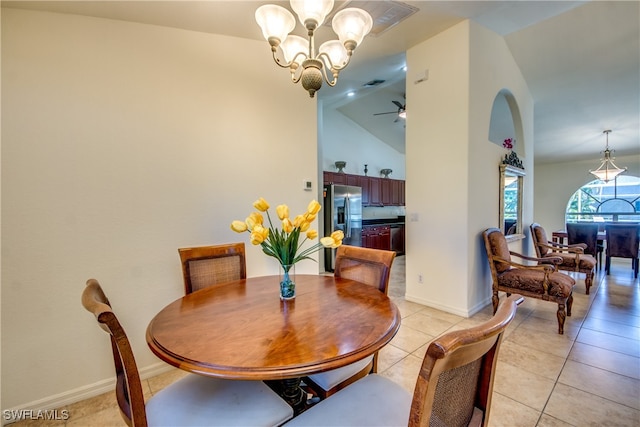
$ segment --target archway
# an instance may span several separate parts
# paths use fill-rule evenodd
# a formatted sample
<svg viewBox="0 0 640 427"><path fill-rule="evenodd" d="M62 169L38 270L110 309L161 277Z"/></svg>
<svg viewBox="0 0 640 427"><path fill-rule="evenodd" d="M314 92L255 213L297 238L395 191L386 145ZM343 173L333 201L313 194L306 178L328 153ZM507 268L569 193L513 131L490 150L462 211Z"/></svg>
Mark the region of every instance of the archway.
<svg viewBox="0 0 640 427"><path fill-rule="evenodd" d="M502 89L497 94L494 100L491 113L488 140L494 143L514 151L522 156L525 152L524 145L521 114L515 98L511 92L507 89Z"/></svg>

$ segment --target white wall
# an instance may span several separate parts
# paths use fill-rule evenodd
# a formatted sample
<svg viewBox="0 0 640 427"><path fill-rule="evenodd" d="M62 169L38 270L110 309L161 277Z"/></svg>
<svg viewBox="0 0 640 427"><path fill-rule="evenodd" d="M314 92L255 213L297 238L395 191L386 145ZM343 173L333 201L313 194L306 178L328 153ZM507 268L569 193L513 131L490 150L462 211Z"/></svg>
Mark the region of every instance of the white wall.
<svg viewBox="0 0 640 427"><path fill-rule="evenodd" d="M406 243L407 299L462 315L472 314L490 301L491 284L486 256L480 234L485 228L498 225L498 167L506 151L488 140L492 104L497 93L506 88L513 94L520 108L524 127L521 132L522 154L526 170L532 171L533 102L520 72L501 37L467 20L407 51L408 76L429 69L429 81L407 86L407 101L412 107L412 113L407 119L407 193L406 198L407 232ZM532 193L532 179L528 176L524 197L530 200ZM531 218L532 204L524 205L524 223ZM522 242L512 244L514 250L520 250ZM418 275L424 275L424 283L418 283Z"/></svg>
<svg viewBox="0 0 640 427"><path fill-rule="evenodd" d="M380 169L391 168L393 171L389 178L400 179L405 179L405 155L399 152L380 140L351 120L333 108L323 108L322 127L322 136L320 140L322 147L322 169L328 171L335 171L335 161L342 160L348 162L344 172L349 174L364 175L364 164L368 165L368 176L380 176Z"/></svg>
<svg viewBox="0 0 640 427"><path fill-rule="evenodd" d="M597 168L601 162L596 154L593 160L564 163L535 164L535 187L534 198L535 202L533 219L544 227L547 233L565 228L565 211L570 197L582 186L594 180L594 176L589 171ZM640 177L640 154L633 156L615 156L615 164L619 167L628 167L626 174L633 176Z"/></svg>
<svg viewBox="0 0 640 427"><path fill-rule="evenodd" d="M92 316L81 307L80 296L87 278L96 277L101 282L130 337L142 374L167 366L152 355L145 342L145 329L153 315L184 292L177 247L238 241L248 243L248 275L276 274L277 263L228 228L232 219L244 219L253 209L251 203L261 195L273 204L288 203L293 211L302 211L318 193L316 103L274 63L266 43L125 22L2 8L2 408L47 409L107 390L114 373L107 337L97 327ZM318 272L317 264L303 261L297 272ZM314 192L303 192L302 179L313 180Z"/></svg>
<svg viewBox="0 0 640 427"><path fill-rule="evenodd" d="M408 76L415 75L424 70L429 69L429 80L415 85L410 82L407 86L407 104L411 106L411 113L406 120L406 163L407 167L406 200L406 298L452 312L466 312L466 301L461 296L466 295L467 277L466 255L469 243L467 238L469 106L469 79L468 28L465 24L455 26L408 50L407 55ZM418 275L424 276L424 283L418 283Z"/></svg>
<svg viewBox="0 0 640 427"><path fill-rule="evenodd" d="M534 102L523 76L503 38L495 33L471 21L470 41L471 71L470 98L469 171L468 235L470 250L468 254L469 276L467 297L470 311L474 312L483 307L491 296L491 277L483 239L480 233L490 226L499 227L499 177L498 166L508 151L489 140L491 113L495 96L502 90L508 91L516 104L511 106L516 140L514 150L522 162L525 170L523 198L523 230L532 222L533 204L534 172L533 164L534 134L533 128L534 118ZM510 249L520 253L531 254L528 249L530 238L511 242ZM529 234L525 229L525 235Z"/></svg>

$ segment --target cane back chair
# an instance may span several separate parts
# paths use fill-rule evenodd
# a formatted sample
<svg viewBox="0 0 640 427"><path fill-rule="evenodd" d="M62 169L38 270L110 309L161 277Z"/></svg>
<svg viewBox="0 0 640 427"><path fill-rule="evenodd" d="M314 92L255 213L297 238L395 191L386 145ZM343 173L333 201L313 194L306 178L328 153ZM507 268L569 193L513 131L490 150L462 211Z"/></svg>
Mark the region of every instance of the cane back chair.
<svg viewBox="0 0 640 427"><path fill-rule="evenodd" d="M376 287L386 295L388 290L391 268L396 252L383 250L343 245L337 248L336 255L334 276L337 277L350 279ZM374 355L344 367L312 375L304 380L320 398L324 399L357 380L372 372L377 372L377 352Z"/></svg>
<svg viewBox="0 0 640 427"><path fill-rule="evenodd" d="M131 345L124 330L112 309L110 303L97 280L89 279L82 294L82 303L85 309L94 315L100 327L109 333L116 372L116 398L123 419L129 427L160 426L242 426L251 425L278 426L293 417L293 409L262 381L231 381L190 374L159 391L145 403L142 385Z"/></svg>
<svg viewBox="0 0 640 427"><path fill-rule="evenodd" d="M232 243L228 244L183 248L179 248L178 250L182 266L185 289L185 294L217 284L246 278L246 259L244 243Z"/></svg>
<svg viewBox="0 0 640 427"><path fill-rule="evenodd" d="M398 384L383 376L375 374L368 375L312 407L285 425L289 427L296 426L438 426L458 427L467 426L487 426L489 421L495 371L500 345L506 329L514 317L517 306L523 299L520 295L512 295L502 303L493 317L483 324L467 329L450 332L438 337L429 345L416 382L413 396Z"/></svg>

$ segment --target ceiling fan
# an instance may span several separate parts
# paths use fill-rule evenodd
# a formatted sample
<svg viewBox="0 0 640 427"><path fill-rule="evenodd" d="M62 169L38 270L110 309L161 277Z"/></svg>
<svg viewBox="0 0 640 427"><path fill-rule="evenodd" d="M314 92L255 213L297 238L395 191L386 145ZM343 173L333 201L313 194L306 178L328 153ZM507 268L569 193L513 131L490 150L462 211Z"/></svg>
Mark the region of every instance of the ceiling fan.
<svg viewBox="0 0 640 427"><path fill-rule="evenodd" d="M394 123L398 121L401 117L402 119L406 118L406 104L403 104L398 101L393 100L392 103L395 104L398 108L398 110L389 112L377 113L373 114L374 116L377 115L393 114L397 114L398 116L394 121Z"/></svg>

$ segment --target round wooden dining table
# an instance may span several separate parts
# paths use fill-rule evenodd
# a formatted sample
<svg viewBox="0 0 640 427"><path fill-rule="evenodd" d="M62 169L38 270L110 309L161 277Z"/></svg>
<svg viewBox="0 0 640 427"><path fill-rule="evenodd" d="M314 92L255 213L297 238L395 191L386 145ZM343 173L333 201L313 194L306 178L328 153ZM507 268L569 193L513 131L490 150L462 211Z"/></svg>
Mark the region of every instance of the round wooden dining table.
<svg viewBox="0 0 640 427"><path fill-rule="evenodd" d="M296 295L295 299L282 301L279 296L279 276L255 277L213 286L184 296L165 307L151 320L146 333L147 343L154 354L169 364L190 372L220 378L240 380L282 380L285 397L295 407L301 400L300 378L307 375L341 367L362 359L378 351L392 339L400 327L400 314L395 304L375 287L351 280L321 275L296 275Z"/></svg>

